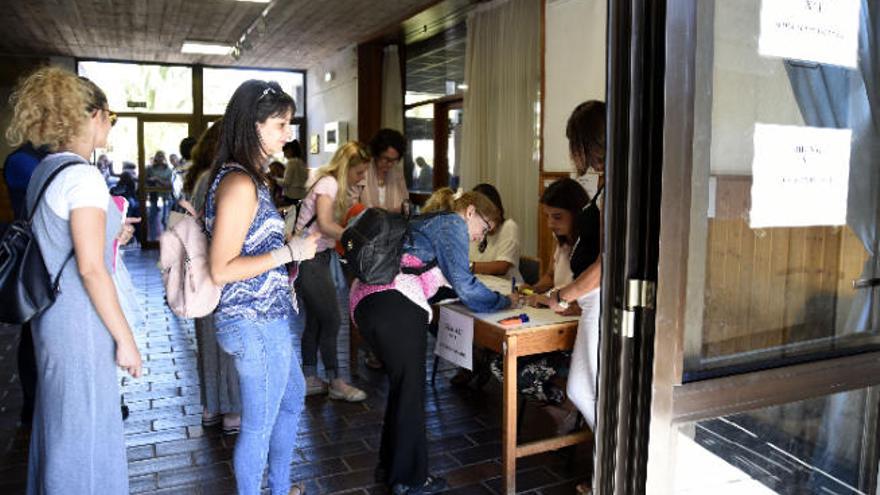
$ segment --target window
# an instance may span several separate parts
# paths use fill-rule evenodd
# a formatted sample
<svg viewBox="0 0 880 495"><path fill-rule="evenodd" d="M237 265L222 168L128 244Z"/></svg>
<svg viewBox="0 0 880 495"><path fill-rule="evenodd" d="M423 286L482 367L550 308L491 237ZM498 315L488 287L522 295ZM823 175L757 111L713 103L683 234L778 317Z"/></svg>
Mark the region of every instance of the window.
<svg viewBox="0 0 880 495"><path fill-rule="evenodd" d="M117 112L189 114L193 112L192 89L192 71L191 67L162 65L92 61L81 61L78 65L78 73L94 82L106 93L110 108Z"/></svg>
<svg viewBox="0 0 880 495"><path fill-rule="evenodd" d="M455 189L459 186L459 163L461 135L461 124L463 120L462 95L466 88L464 81L465 52L467 29L465 21L426 39L420 40L407 45L405 62L406 85L404 98L405 104L405 133L408 143L408 150L404 160L404 170L409 190L414 193L429 194L437 187L449 186Z"/></svg>
<svg viewBox="0 0 880 495"><path fill-rule="evenodd" d="M250 69L248 70L232 68L214 68L206 67L203 71L203 114L208 115L220 115L224 113L228 102L237 87L243 82L253 79L278 82L282 89L293 97L296 104L296 117L303 117L305 113L305 100L304 73L288 71Z"/></svg>

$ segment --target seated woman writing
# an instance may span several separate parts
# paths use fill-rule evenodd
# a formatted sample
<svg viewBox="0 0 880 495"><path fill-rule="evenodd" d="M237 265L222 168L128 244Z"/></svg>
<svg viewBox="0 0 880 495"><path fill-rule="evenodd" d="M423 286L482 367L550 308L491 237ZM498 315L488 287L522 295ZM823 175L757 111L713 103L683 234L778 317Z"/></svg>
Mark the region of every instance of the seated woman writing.
<svg viewBox="0 0 880 495"><path fill-rule="evenodd" d="M481 193L491 200L499 210L501 219L499 224L489 232L483 241L470 243L469 255L471 271L476 274L501 276L508 279L515 277L517 281L522 281L522 276L519 271L520 251L520 245L519 228L515 221L504 216L504 210L500 194L492 184L483 183L474 187L473 191Z"/></svg>
<svg viewBox="0 0 880 495"><path fill-rule="evenodd" d="M541 207L549 228L553 234L556 241L552 264L534 286L524 285L521 291L525 293L533 292L526 300L527 304L537 307L550 307L553 291L570 283L573 278L569 260L572 249L579 236L575 220L578 214L589 202L589 196L578 182L568 177L556 181L546 188L541 198ZM521 359L519 365L518 391L532 400L550 405L559 406L566 402L565 388L571 356L571 352L554 352ZM550 414L561 419L559 429L570 429L575 416L569 407L564 410L549 410ZM491 363L492 372L500 381L503 375L501 359L498 355ZM570 305L565 314L580 315L580 306Z"/></svg>

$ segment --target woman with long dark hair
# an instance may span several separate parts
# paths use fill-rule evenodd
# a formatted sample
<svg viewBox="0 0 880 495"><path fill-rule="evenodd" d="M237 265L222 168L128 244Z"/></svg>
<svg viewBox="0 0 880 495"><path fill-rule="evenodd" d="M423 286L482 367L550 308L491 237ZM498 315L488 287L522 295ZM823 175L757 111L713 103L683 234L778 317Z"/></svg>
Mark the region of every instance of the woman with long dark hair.
<svg viewBox="0 0 880 495"><path fill-rule="evenodd" d="M202 425L208 427L222 423L222 429L225 434L232 434L239 431L241 406L240 398L239 381L233 358L219 348L215 333L214 314L195 319L196 340L198 349L198 367L200 396L203 407L202 418ZM191 152L191 163L183 184L183 193L189 200L194 210L199 214L203 214L207 192L211 182L213 164L219 144L222 125L222 117L202 133Z"/></svg>
<svg viewBox="0 0 880 495"><path fill-rule="evenodd" d="M226 110L210 188L205 203L205 224L210 240L210 271L215 283L224 286L215 315L217 344L234 358L239 377L242 404L241 429L236 444L233 462L238 490L241 495L260 494L263 471L268 459L270 492L274 495L303 494L302 484L291 488L290 466L296 441L298 421L304 406L305 382L295 354L289 320L294 316L286 263L314 257L317 236L295 237L285 243L284 224L273 203L263 165L267 157L280 151L291 135L290 121L295 107L293 100L277 83L249 79L235 91Z"/></svg>

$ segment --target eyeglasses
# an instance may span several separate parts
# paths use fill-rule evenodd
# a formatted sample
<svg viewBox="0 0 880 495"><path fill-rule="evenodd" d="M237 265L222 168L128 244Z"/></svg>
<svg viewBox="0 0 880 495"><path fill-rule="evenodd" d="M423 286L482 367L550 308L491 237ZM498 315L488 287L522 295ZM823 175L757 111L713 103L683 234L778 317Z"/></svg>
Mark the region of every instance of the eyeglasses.
<svg viewBox="0 0 880 495"><path fill-rule="evenodd" d="M394 165L400 162L401 158L399 155L397 158L391 158L384 154L382 154L377 157L377 162L383 162L387 164Z"/></svg>
<svg viewBox="0 0 880 495"><path fill-rule="evenodd" d="M484 227L482 233L482 235L485 239L485 237L491 229L491 226L488 220L486 220L484 216L478 211L474 210L480 218L484 224Z"/></svg>
<svg viewBox="0 0 880 495"><path fill-rule="evenodd" d="M118 119L118 115L116 113L109 110L106 110L108 115L108 119L111 125L111 127L115 126L116 123Z"/></svg>

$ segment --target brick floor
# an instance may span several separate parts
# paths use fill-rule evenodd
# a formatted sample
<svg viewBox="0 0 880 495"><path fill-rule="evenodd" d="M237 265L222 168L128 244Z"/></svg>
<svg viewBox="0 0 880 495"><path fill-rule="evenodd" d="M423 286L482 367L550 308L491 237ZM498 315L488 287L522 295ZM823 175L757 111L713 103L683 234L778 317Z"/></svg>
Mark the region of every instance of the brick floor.
<svg viewBox="0 0 880 495"><path fill-rule="evenodd" d="M145 360L145 376L139 380L124 379L121 391L132 413L125 423L131 492L147 494L217 494L234 493L231 457L235 437L223 436L218 428L201 428L193 322L176 318L164 304L161 283L156 265L156 252L127 251L126 262L146 312L145 323L134 331ZM352 382L367 391L370 399L360 404L341 403L321 397L308 398L291 477L306 483L308 493L356 493L385 494L389 490L372 482L386 391L383 374L361 367ZM482 390L450 388L447 377L453 372L442 365L434 388L429 382L426 408L432 472L448 477L451 494L491 494L500 492L500 388L492 382ZM24 493L27 451L27 433L18 423L21 395L16 370L17 328L0 325L0 494ZM522 492L533 494L573 493L576 482L587 476L589 452L587 446L580 446L573 452L544 454L521 460L518 467L518 487ZM550 422L539 407L528 406L524 436L531 439L546 433L540 429ZM348 333L339 338L340 363L348 364ZM343 375L350 376L350 369L343 368ZM429 368L434 360L426 356Z"/></svg>

